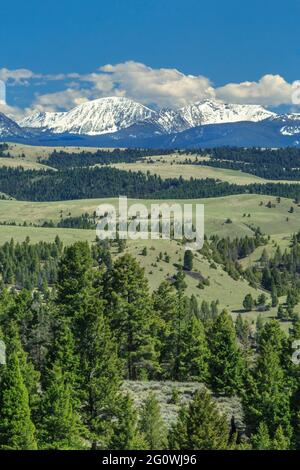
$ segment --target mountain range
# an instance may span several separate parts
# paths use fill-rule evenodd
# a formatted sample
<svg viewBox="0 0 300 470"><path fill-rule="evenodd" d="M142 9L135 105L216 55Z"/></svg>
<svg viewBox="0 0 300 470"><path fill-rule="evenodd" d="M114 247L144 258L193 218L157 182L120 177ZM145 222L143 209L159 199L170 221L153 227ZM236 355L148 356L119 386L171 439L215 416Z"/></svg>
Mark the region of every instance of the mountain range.
<svg viewBox="0 0 300 470"><path fill-rule="evenodd" d="M0 112L0 139L22 141L38 145L88 145L117 147L188 148L220 146L224 145L270 147L300 146L300 114L276 114L259 105L230 104L212 100L203 100L176 110L170 109L155 110L129 99L122 97L109 97L86 102L66 112L39 112L26 117L17 123Z"/></svg>

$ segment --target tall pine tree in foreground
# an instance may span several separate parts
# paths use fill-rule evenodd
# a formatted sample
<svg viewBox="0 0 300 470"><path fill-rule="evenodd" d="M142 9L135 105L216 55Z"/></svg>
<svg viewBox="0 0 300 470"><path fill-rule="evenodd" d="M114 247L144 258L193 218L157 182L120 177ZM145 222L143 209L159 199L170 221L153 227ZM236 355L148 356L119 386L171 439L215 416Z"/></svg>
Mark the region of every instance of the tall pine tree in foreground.
<svg viewBox="0 0 300 470"><path fill-rule="evenodd" d="M182 328L180 347L178 351L176 360L178 373L177 378L183 381L192 381L207 382L209 375L208 361L209 357L209 352L204 327L202 321L194 316L186 320Z"/></svg>
<svg viewBox="0 0 300 470"><path fill-rule="evenodd" d="M1 365L0 409L0 449L23 450L33 450L37 449L37 444L35 436L35 427L31 419L31 414L29 404L28 392L21 373L18 354L12 351L8 355L6 365Z"/></svg>
<svg viewBox="0 0 300 470"><path fill-rule="evenodd" d="M82 409L84 421L88 428L93 448L106 448L111 433L112 425L115 419L119 397L119 393L122 380L122 363L118 357L116 344L113 338L107 321L101 313L92 309L88 315L87 313L85 327L82 333L82 345L86 347L80 351L80 372L82 383Z"/></svg>
<svg viewBox="0 0 300 470"><path fill-rule="evenodd" d="M251 426L254 432L258 429L259 423L263 421L267 423L270 435L272 440L279 426L281 426L285 436L289 439L291 436L291 411L290 407L291 393L291 389L288 383L288 378L281 364L281 350L277 351L278 345L274 337L270 337L269 341L265 340L261 342L260 350L255 369L248 374L246 384L245 392L243 395L243 401L247 423Z"/></svg>
<svg viewBox="0 0 300 470"><path fill-rule="evenodd" d="M126 395L120 395L118 402L118 409L116 415L116 419L113 424L112 429L112 435L109 443L108 448L112 450L144 450L148 448L138 426L138 416L133 401L129 395Z"/></svg>
<svg viewBox="0 0 300 470"><path fill-rule="evenodd" d="M169 445L172 450L222 450L227 449L229 440L229 426L225 417L219 413L215 403L213 402L209 393L205 390L200 390L195 393L194 398L189 407L182 410L179 414L177 423L171 427L169 438Z"/></svg>
<svg viewBox="0 0 300 470"><path fill-rule="evenodd" d="M110 319L112 331L115 332L119 347L119 353L121 358L125 360L126 374L127 378L133 380L148 377L150 378L155 377L159 370L158 357L158 348L155 334L157 327L157 318L153 308L147 280L143 270L135 259L129 254L125 254L116 261L112 269L108 271L106 282L104 288L104 294L107 301L107 313Z"/></svg>
<svg viewBox="0 0 300 470"><path fill-rule="evenodd" d="M59 343L56 348L60 358L60 364L68 373L71 377L75 377L75 384L80 386L81 413L83 421L88 430L89 438L93 449L105 448L110 437L112 425L115 415L116 402L121 383L122 371L122 365L117 355L117 347L110 330L108 322L103 313L103 304L100 281L100 275L92 267L93 262L89 246L84 243L77 243L66 249L58 273L59 282L56 302L59 315L64 318L63 322L64 326L68 321L74 340L74 347L70 348L70 333L64 329L63 342L65 351L63 355ZM64 358L68 359L67 363Z"/></svg>
<svg viewBox="0 0 300 470"><path fill-rule="evenodd" d="M241 390L242 386L243 362L241 353L239 350L237 342L235 328L231 316L224 309L214 321L208 335L210 352L210 373L212 389L217 393L231 396Z"/></svg>
<svg viewBox="0 0 300 470"><path fill-rule="evenodd" d="M160 413L160 406L158 401L153 393L150 393L144 402L140 414L140 427L141 431L144 436L147 446L147 450L161 450L166 448L166 431L165 426Z"/></svg>
<svg viewBox="0 0 300 470"><path fill-rule="evenodd" d="M79 449L84 449L86 446L83 439L84 433L84 429L80 419L79 413L77 412L78 404L75 400L67 374L65 376L58 362L54 362L52 369L48 374L48 385L43 396L40 413L41 415L39 426L39 447L43 449L54 449L58 450ZM84 435L87 436L86 430Z"/></svg>
<svg viewBox="0 0 300 470"><path fill-rule="evenodd" d="M166 281L161 283L157 290L153 293L153 306L160 319L160 324L158 330L158 336L160 352L160 363L162 371L162 379L172 379L176 360L176 354L177 350L176 346L177 342L177 334L179 326L180 318L178 295L175 289L169 282Z"/></svg>

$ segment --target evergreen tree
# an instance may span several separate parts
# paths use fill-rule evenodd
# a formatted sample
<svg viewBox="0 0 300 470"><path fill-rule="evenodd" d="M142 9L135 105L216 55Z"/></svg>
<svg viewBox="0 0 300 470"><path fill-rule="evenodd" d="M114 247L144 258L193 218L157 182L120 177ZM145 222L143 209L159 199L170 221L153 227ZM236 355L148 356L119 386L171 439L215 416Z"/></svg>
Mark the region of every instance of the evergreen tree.
<svg viewBox="0 0 300 470"><path fill-rule="evenodd" d="M267 422L271 437L273 437L279 425L283 427L285 434L289 437L291 432L290 391L287 385L287 378L280 362L280 352L274 349L271 341L264 343L261 347L255 370L248 376L246 390L243 398L247 422L256 429L261 421Z"/></svg>
<svg viewBox="0 0 300 470"><path fill-rule="evenodd" d="M280 424L276 430L273 440L272 446L272 450L289 450L290 446L290 439L284 435L284 433L281 425Z"/></svg>
<svg viewBox="0 0 300 470"><path fill-rule="evenodd" d="M87 243L77 243L67 249L61 263L58 276L59 280L58 293L56 302L59 315L59 325L64 324L63 328L58 336L63 336L57 343L54 357L60 359L60 364L64 372L68 372L72 388L78 395L81 402L82 420L88 429L93 448L105 448L110 437L111 425L114 418L116 400L121 384L122 366L117 354L117 347L109 327L108 321L104 318L101 280L100 276L93 271L91 253ZM69 323L71 331L67 331Z"/></svg>
<svg viewBox="0 0 300 470"><path fill-rule="evenodd" d="M35 435L35 427L31 419L28 392L23 379L21 372L18 355L15 351L10 351L7 358L6 365L1 366L0 410L0 448L4 449L19 450L33 450L37 449L37 445Z"/></svg>
<svg viewBox="0 0 300 470"><path fill-rule="evenodd" d="M179 310L179 301L177 293L170 283L165 281L159 287L153 294L153 307L160 320L158 331L158 342L160 349L160 364L163 378L172 378L172 373L174 369L176 354L176 335L180 313Z"/></svg>
<svg viewBox="0 0 300 470"><path fill-rule="evenodd" d="M190 250L185 250L184 257L184 261L183 265L184 269L188 271L192 271L193 267L193 252Z"/></svg>
<svg viewBox="0 0 300 470"><path fill-rule="evenodd" d="M159 403L153 393L150 393L143 404L142 409L140 415L140 429L145 439L146 444L148 450L160 450L166 448L166 431L165 426L161 417Z"/></svg>
<svg viewBox="0 0 300 470"><path fill-rule="evenodd" d="M209 352L204 327L201 321L194 316L184 322L181 336L180 345L175 360L175 368L178 372L177 377L178 380L190 380L202 382L207 382L209 375L209 370L208 366Z"/></svg>
<svg viewBox="0 0 300 470"><path fill-rule="evenodd" d="M63 371L58 362L54 362L52 369L48 374L48 385L44 393L41 405L41 416L39 426L39 438L40 448L47 449L55 449L62 450L75 449L73 450L84 448L84 442L82 438L83 432L83 427L80 421L80 417L76 410L79 404L75 402L68 378L65 377Z"/></svg>
<svg viewBox="0 0 300 470"><path fill-rule="evenodd" d="M109 449L114 450L142 450L147 448L146 443L138 428L138 416L132 400L128 395L119 397L118 409L116 415L116 419L113 425L111 439L109 445Z"/></svg>
<svg viewBox="0 0 300 470"><path fill-rule="evenodd" d="M189 450L188 445L187 425L187 421L189 413L189 409L187 405L182 405L179 410L176 423L172 424L169 430L168 437L168 445L169 449L174 450Z"/></svg>
<svg viewBox="0 0 300 470"><path fill-rule="evenodd" d="M84 302L86 293L92 286L92 270L91 272L92 262L91 253L88 244L85 242L76 242L75 244L66 248L60 262L58 273L57 288L57 295L56 302L59 306L62 314L72 317L76 316L80 316L81 312L84 307Z"/></svg>
<svg viewBox="0 0 300 470"><path fill-rule="evenodd" d="M242 383L243 363L241 354L238 348L235 330L231 316L224 310L214 321L208 336L209 340L210 356L210 369L211 385L214 391L225 394L229 396L237 392L241 389Z"/></svg>
<svg viewBox="0 0 300 470"><path fill-rule="evenodd" d="M269 432L266 423L262 421L259 425L257 431L258 432L251 437L251 441L253 446L253 449L258 450L271 450L272 446L272 442L270 438Z"/></svg>
<svg viewBox="0 0 300 470"><path fill-rule="evenodd" d="M6 349L7 355L16 354L18 358L18 363L21 375L28 394L29 404L33 422L38 409L40 395L39 392L39 386L40 374L35 370L33 365L24 349L20 339L18 326L14 320L8 320L5 329L5 339L7 343L7 347Z"/></svg>
<svg viewBox="0 0 300 470"><path fill-rule="evenodd" d="M80 373L82 384L82 409L84 422L88 427L93 448L106 448L110 436L112 424L115 418L118 396L121 384L122 376L122 364L117 355L117 347L112 335L107 321L102 314L92 309L88 319L86 316L86 326L83 332L82 343L82 349L80 352Z"/></svg>
<svg viewBox="0 0 300 470"><path fill-rule="evenodd" d="M120 357L125 360L126 372L126 376L130 379L134 379L154 376L159 372L158 355L158 346L156 341L157 317L153 309L148 284L143 270L132 256L125 254L116 261L113 267L107 274L107 279L104 289L104 293L107 303L107 313L110 319L111 327L116 336L119 347Z"/></svg>
<svg viewBox="0 0 300 470"><path fill-rule="evenodd" d="M171 450L221 450L227 449L229 438L229 427L225 417L220 414L207 391L203 390L196 392L194 398L189 407L179 414L177 423L171 427L169 442Z"/></svg>
<svg viewBox="0 0 300 470"><path fill-rule="evenodd" d="M254 309L255 304L254 299L253 299L251 294L247 294L244 299L243 304L243 306L246 311L250 311Z"/></svg>

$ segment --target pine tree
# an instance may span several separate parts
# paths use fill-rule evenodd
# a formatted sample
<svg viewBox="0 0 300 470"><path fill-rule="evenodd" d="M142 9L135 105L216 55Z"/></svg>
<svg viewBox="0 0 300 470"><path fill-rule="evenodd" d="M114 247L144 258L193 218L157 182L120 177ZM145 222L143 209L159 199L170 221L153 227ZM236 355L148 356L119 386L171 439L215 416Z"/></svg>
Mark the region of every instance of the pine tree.
<svg viewBox="0 0 300 470"><path fill-rule="evenodd" d="M254 449L257 450L271 450L272 446L272 442L270 438L269 432L266 423L262 421L259 425L257 431L257 433L252 436L251 439L252 444Z"/></svg>
<svg viewBox="0 0 300 470"><path fill-rule="evenodd" d="M225 417L220 414L207 391L202 390L196 392L193 400L187 410L186 408L179 414L177 423L173 425L170 431L169 444L172 450L222 450L227 449L229 438L229 427Z"/></svg>
<svg viewBox="0 0 300 470"><path fill-rule="evenodd" d="M290 439L284 435L284 433L281 425L280 424L276 430L273 440L272 446L272 450L289 450L290 446Z"/></svg>
<svg viewBox="0 0 300 470"><path fill-rule="evenodd" d="M193 269L193 252L190 250L186 250L184 254L184 261L183 266L185 270L190 271Z"/></svg>
<svg viewBox="0 0 300 470"><path fill-rule="evenodd" d="M261 347L255 370L248 376L247 381L246 391L243 398L247 422L256 429L261 421L267 422L271 437L273 436L278 426L281 424L286 435L290 437L291 427L290 397L291 393L286 383L287 378L280 362L280 352L273 348L272 341L263 343Z"/></svg>
<svg viewBox="0 0 300 470"><path fill-rule="evenodd" d="M85 423L88 427L93 448L105 448L109 439L111 430L112 422L114 421L119 392L122 378L122 364L117 355L117 347L110 330L108 323L102 314L92 309L89 318L86 318L86 327L83 333L82 342L82 349L80 353L80 374L82 382L82 400L83 404L82 409Z"/></svg>
<svg viewBox="0 0 300 470"><path fill-rule="evenodd" d="M272 307L276 307L278 304L278 299L277 290L275 286L273 286L272 289L271 297L272 303Z"/></svg>
<svg viewBox="0 0 300 470"><path fill-rule="evenodd" d="M174 366L176 354L175 347L175 324L177 323L178 313L178 297L176 292L169 282L164 281L153 294L153 307L160 320L158 331L158 342L160 349L160 364L162 371L162 378L169 379L167 378L172 378L172 373Z"/></svg>
<svg viewBox="0 0 300 470"><path fill-rule="evenodd" d="M16 352L9 351L7 359L6 365L1 366L1 377L0 400L0 448L4 449L21 450L33 450L37 449L37 445L35 435L35 427L31 419L28 393L21 373L18 355Z"/></svg>
<svg viewBox="0 0 300 470"><path fill-rule="evenodd" d="M129 395L119 396L119 403L115 421L112 428L112 434L108 448L111 450L142 450L147 448L145 441L138 428L138 416L132 400Z"/></svg>
<svg viewBox="0 0 300 470"><path fill-rule="evenodd" d="M58 336L62 336L56 345L54 357L58 359L64 373L68 374L70 384L81 401L81 409L83 421L88 430L93 449L106 447L111 431L111 424L114 418L116 400L121 385L122 365L117 355L117 347L109 327L108 321L104 318L101 279L92 269L92 261L90 249L86 243L77 243L66 250L60 266L58 292L56 302L58 314L58 326L64 326Z"/></svg>
<svg viewBox="0 0 300 470"><path fill-rule="evenodd" d="M20 339L18 326L14 320L8 321L5 328L5 338L7 343L7 347L6 351L8 355L14 353L17 355L21 375L25 386L28 393L29 403L31 414L34 421L34 419L38 409L40 395L39 392L39 386L40 374L35 369L27 354L24 350L23 346Z"/></svg>
<svg viewBox="0 0 300 470"><path fill-rule="evenodd" d="M244 299L243 304L243 306L246 311L250 311L254 309L254 306L255 304L251 294L247 294Z"/></svg>
<svg viewBox="0 0 300 470"><path fill-rule="evenodd" d="M209 352L204 327L201 320L193 316L184 323L182 331L180 345L175 360L175 369L178 370L177 379L180 380L207 382L209 375L209 370L208 366Z"/></svg>
<svg viewBox="0 0 300 470"><path fill-rule="evenodd" d="M48 373L52 368L52 366L56 361L60 366L65 379L73 390L74 397L78 395L78 389L80 385L79 373L80 369L79 360L79 354L76 350L75 340L72 331L72 324L70 318L60 314L60 312L55 310L51 313L53 314L52 335L52 343L50 344L48 354L46 358L46 367L42 379L42 383L47 387Z"/></svg>
<svg viewBox="0 0 300 470"><path fill-rule="evenodd" d="M144 402L140 414L140 429L145 439L146 444L148 450L160 450L166 448L166 431L164 423L161 417L159 403L153 393L150 393Z"/></svg>
<svg viewBox="0 0 300 470"><path fill-rule="evenodd" d="M119 345L119 351L121 358L125 360L126 370L126 376L130 379L134 379L155 376L159 370L158 357L158 345L156 344L155 333L157 326L157 317L153 309L148 284L143 270L132 256L125 254L116 261L112 269L108 272L104 292L107 302L107 313L110 319L112 331L116 334L117 341Z"/></svg>
<svg viewBox="0 0 300 470"><path fill-rule="evenodd" d="M187 285L185 281L185 274L182 269L181 270L180 268L174 277L174 282L173 284L179 293L183 293L183 292L187 287Z"/></svg>
<svg viewBox="0 0 300 470"><path fill-rule="evenodd" d="M189 409L187 405L182 405L179 410L176 423L172 424L169 430L168 437L168 445L169 449L174 450L189 450L188 445L187 425L187 421L189 413Z"/></svg>
<svg viewBox="0 0 300 470"><path fill-rule="evenodd" d="M86 242L78 242L66 248L60 262L58 273L56 305L59 305L62 314L69 316L73 318L75 314L78 317L84 307L85 296L87 291L92 288L92 273L91 269L92 265L92 261L90 249Z"/></svg>
<svg viewBox="0 0 300 470"><path fill-rule="evenodd" d="M85 447L82 436L84 430L77 410L78 404L75 400L69 382L68 377L65 377L63 371L58 362L54 362L51 371L48 372L48 385L44 393L41 405L41 414L39 426L39 447L43 449L50 449L65 450L72 449L77 450Z"/></svg>
<svg viewBox="0 0 300 470"><path fill-rule="evenodd" d="M211 385L214 391L230 396L237 392L241 389L242 383L243 363L241 354L238 348L235 330L231 316L224 310L215 320L211 328L208 336L209 340L210 356L210 367Z"/></svg>

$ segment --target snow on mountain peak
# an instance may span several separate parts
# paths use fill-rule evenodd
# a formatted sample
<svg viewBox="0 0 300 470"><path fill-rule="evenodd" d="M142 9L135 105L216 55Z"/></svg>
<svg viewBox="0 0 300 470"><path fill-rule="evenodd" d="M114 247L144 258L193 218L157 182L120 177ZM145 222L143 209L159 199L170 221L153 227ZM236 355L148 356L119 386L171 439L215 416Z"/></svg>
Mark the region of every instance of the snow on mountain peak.
<svg viewBox="0 0 300 470"><path fill-rule="evenodd" d="M26 137L26 132L16 123L8 117L4 115L4 114L0 112L0 137L2 138L14 136L15 137Z"/></svg>
<svg viewBox="0 0 300 470"><path fill-rule="evenodd" d="M55 113L38 113L28 117L20 122L21 126L42 128L46 128L55 133L67 133L93 135L98 135L115 132L123 128L128 127L137 122L152 118L157 114L150 109L129 99L121 97L108 97L86 102L74 108L67 112Z"/></svg>
<svg viewBox="0 0 300 470"><path fill-rule="evenodd" d="M44 129L56 133L66 133L92 135L98 135L116 132L141 122L148 122L156 124L162 133L176 133L201 125L245 121L252 121L257 122L277 115L258 105L227 104L220 101L207 99L184 107L178 110L166 109L155 111L139 103L124 97L108 97L86 102L66 112L37 113L22 120L19 124L23 127L30 127Z"/></svg>
<svg viewBox="0 0 300 470"><path fill-rule="evenodd" d="M201 125L222 123L244 121L252 121L257 122L276 115L276 114L269 111L259 105L252 105L230 104L219 101L215 101L206 99L180 109L179 112L182 117L186 120L190 127L195 127Z"/></svg>

